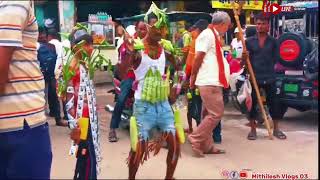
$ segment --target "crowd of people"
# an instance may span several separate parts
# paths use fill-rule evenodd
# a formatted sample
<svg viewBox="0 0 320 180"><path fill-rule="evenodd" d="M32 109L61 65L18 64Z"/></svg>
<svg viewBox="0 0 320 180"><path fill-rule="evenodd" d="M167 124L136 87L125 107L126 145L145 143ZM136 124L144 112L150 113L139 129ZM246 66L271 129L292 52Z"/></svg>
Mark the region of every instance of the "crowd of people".
<svg viewBox="0 0 320 180"><path fill-rule="evenodd" d="M88 62L84 61L87 55L91 55L94 48L91 35L84 29L73 29L68 42L60 42L57 30L53 27L38 28L31 1L0 1L0 8L0 155L0 179L15 178L31 178L50 179L52 155L48 124L46 120L46 98L49 109L48 115L54 117L57 126L69 126L71 130L71 137L77 150L77 163L74 179L96 179L99 171L100 149L98 118L94 85L88 69ZM144 20L134 23L135 33L131 33L132 30L121 28L123 36L118 42L119 62L116 67L117 76L121 81L121 93L117 99L110 123L109 142L118 142L116 131L121 120L121 114L130 91L134 91L133 115L130 130L131 147L128 159L129 179L134 179L140 165L149 158L149 152L159 153L165 141L168 154L166 159L167 167L165 179L172 179L181 153L180 145L184 136L177 128L176 111L172 108L179 94L174 83L169 83L175 72L184 70L187 81L183 87L188 99L188 111L187 115L188 127L185 131L195 157L203 157L207 154L225 154L225 150L216 148L214 143L221 143L221 121L224 111L224 91L229 88L232 66L225 56L222 47L221 37L230 29L231 19L226 12L218 11L213 13L211 23L201 18L187 31L183 23L179 24L180 39L177 43L186 57L182 62L176 60L176 54L159 42L167 37L167 24L165 11L158 9L154 4ZM274 124L273 135L280 139L286 139L286 135L279 129L278 122L281 118L275 93L274 78L274 67L277 56L276 52L277 44L269 34L269 18L259 13L255 18L256 34L246 38L246 45L248 52L244 52L239 33L242 29L234 28L235 37L230 44L233 58L240 62L249 56L257 79L258 85L266 91L267 101ZM257 140L256 125L258 111L254 107L247 112L251 129L247 137L250 140ZM157 127L162 134L159 140L151 141L150 130ZM74 55L69 64L65 62L65 53L62 49L68 46ZM64 80L67 85L58 100L56 84ZM253 90L252 97L252 107L256 106L257 98ZM67 73L63 67L67 67L67 71L74 72L71 77L65 77ZM63 105L64 118L61 117L60 100ZM196 119L197 127L193 130L192 119ZM143 48L136 47L137 42L141 43Z"/></svg>

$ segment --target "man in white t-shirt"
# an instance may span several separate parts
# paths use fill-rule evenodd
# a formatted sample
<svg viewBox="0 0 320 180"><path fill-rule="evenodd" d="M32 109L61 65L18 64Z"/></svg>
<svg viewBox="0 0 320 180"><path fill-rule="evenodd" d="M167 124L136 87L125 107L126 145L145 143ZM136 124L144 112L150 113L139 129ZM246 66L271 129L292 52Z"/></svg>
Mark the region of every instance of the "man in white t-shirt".
<svg viewBox="0 0 320 180"><path fill-rule="evenodd" d="M46 30L48 31L48 33L47 37L48 43L53 44L55 47L57 58L54 71L55 79L57 81L62 71L63 59L64 59L66 55L63 49L63 47L70 47L70 42L68 41L59 42L58 32L54 28L50 28ZM67 113L65 108L65 104L66 103L62 102L63 105L64 119L67 120ZM65 127L67 125L67 121L61 120ZM57 107L58 105L60 109L60 103L57 103ZM52 90L56 93L56 89ZM59 101L58 97L56 101L59 102ZM59 112L61 111L59 109ZM54 87L55 89L55 86Z"/></svg>
<svg viewBox="0 0 320 180"><path fill-rule="evenodd" d="M200 124L194 132L187 137L192 144L192 148L196 156L202 157L206 154L220 154L225 152L215 148L213 144L212 133L213 129L217 126L221 119L224 111L223 92L223 88L227 88L229 85L230 72L228 62L224 57L220 40L220 36L227 32L231 22L229 15L225 12L217 11L219 12L214 13L212 19L212 23L200 34L196 40L196 56L192 71L192 74L190 80L190 88L194 89L196 84L199 89L203 104L202 109L202 120Z"/></svg>
<svg viewBox="0 0 320 180"><path fill-rule="evenodd" d="M230 48L233 53L235 50L236 54L235 58L242 58L242 57L243 48L241 40L239 36L239 29L237 28L235 28L234 35L235 33L235 37L232 41L230 45Z"/></svg>

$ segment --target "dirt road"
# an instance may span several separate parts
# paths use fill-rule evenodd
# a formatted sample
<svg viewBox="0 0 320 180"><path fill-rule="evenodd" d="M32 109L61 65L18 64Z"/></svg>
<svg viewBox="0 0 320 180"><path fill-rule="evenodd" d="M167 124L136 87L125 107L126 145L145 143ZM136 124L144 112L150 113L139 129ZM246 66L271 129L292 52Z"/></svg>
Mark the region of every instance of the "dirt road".
<svg viewBox="0 0 320 180"><path fill-rule="evenodd" d="M231 174L240 176L239 171L244 170L248 178L254 178L259 179L273 176L281 179L293 177L314 179L318 179L318 114L311 112L298 112L290 109L285 118L280 124L281 129L285 132L288 138L287 140L270 140L266 137L268 132L262 127L258 129L258 140L249 142L246 138L249 129L246 125L247 121L244 116L239 113L232 106L227 106L222 123L222 144L216 146L226 149L227 153L223 155L209 155L204 158L196 158L192 156L191 145L187 142L182 145L182 156L178 164L175 174L176 179L226 179ZM118 130L120 139L118 143L109 143L107 137L111 115L103 109L104 105L113 101L113 96L106 93L107 89L111 88L109 85L97 86L98 103L102 136L102 154L103 160L101 164L101 172L98 179L126 179L128 175L128 169L126 165L126 160L130 146L129 133L124 130ZM68 135L70 129L54 126L54 119L49 119L53 153L53 161L51 175L51 179L72 179L76 158L68 156L68 152L71 142ZM166 166L165 161L167 150L162 149L158 156L150 158L139 170L137 174L137 178L142 179L164 179ZM183 117L186 118L186 111L184 110Z"/></svg>

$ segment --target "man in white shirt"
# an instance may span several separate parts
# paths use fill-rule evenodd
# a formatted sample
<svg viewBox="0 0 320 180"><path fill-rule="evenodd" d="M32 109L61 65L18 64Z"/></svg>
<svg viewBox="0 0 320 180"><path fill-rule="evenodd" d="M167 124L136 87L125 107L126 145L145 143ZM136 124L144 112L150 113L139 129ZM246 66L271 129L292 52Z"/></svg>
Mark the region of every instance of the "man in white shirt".
<svg viewBox="0 0 320 180"><path fill-rule="evenodd" d="M236 27L234 31L235 37L232 41L230 45L231 48L230 48L233 53L235 51L236 52L235 57L236 58L237 58L241 59L242 57L243 48L241 40L239 36L239 29L237 28Z"/></svg>
<svg viewBox="0 0 320 180"><path fill-rule="evenodd" d="M58 34L58 32L53 28L49 28L51 29L47 29L47 39L49 44L53 44L55 47L56 52L57 56L54 72L55 78L56 81L59 78L61 71L63 60L64 57L65 59L65 54L63 48L64 46L69 47L70 47L70 43L69 41L63 43L59 41ZM65 104L66 103L62 102L63 105L64 119L67 119L67 113L65 108ZM67 125L67 122L62 120L60 121L65 125ZM58 109L60 109L60 103L57 103ZM52 91L56 93L56 87L53 91L53 88ZM59 98L55 101L59 102ZM69 44L67 43L69 42ZM60 113L60 110L59 111Z"/></svg>
<svg viewBox="0 0 320 180"><path fill-rule="evenodd" d="M65 58L65 53L63 49L63 47L67 47L70 48L70 42L69 40L65 40L61 42L59 41L58 34L56 30L52 28L51 28L47 30L48 32L48 43L53 44L55 47L57 55L56 66L55 64L55 69L54 74L55 72L55 78L58 79L59 75L60 75L62 63L64 58Z"/></svg>
<svg viewBox="0 0 320 180"><path fill-rule="evenodd" d="M187 137L192 144L192 148L196 156L202 157L206 154L220 154L225 152L215 148L213 144L212 133L213 129L217 126L221 119L224 111L223 92L223 88L227 88L228 86L230 74L229 66L227 61L224 57L219 36L223 35L228 29L231 23L231 19L227 13L218 11L219 12L213 13L212 22L198 37L196 41L196 56L192 71L192 74L190 80L190 88L194 89L196 84L198 86L203 103L202 116L203 118L200 124L194 132Z"/></svg>

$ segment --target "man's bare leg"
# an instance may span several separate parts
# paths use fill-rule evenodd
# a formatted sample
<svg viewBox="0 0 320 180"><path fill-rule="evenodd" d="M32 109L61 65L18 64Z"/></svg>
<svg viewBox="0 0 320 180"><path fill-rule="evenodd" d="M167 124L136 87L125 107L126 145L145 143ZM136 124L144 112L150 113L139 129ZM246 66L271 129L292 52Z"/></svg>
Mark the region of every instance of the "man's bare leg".
<svg viewBox="0 0 320 180"><path fill-rule="evenodd" d="M165 179L173 179L174 171L175 173L176 165L177 165L180 153L180 144L177 138L177 136L175 136L171 133L169 133L167 140L168 148L167 163L167 168L166 175Z"/></svg>
<svg viewBox="0 0 320 180"><path fill-rule="evenodd" d="M136 174L140 164L142 160L145 149L146 148L142 148L145 146L145 142L142 142L142 146L137 148L140 148L136 150L138 151L134 153L131 149L130 153L129 166L128 164L129 168L129 179L132 180L130 179L135 179ZM139 153L140 154L139 157L135 158L136 154L139 151L141 151L141 153Z"/></svg>
<svg viewBox="0 0 320 180"><path fill-rule="evenodd" d="M248 140L256 140L257 139L256 126L256 121L252 119L248 120L250 121L250 125L251 129L247 137Z"/></svg>
<svg viewBox="0 0 320 180"><path fill-rule="evenodd" d="M192 118L190 114L189 115L189 111L187 114L187 118L188 124L189 129L186 129L185 132L190 133L194 132L193 131L192 124Z"/></svg>

